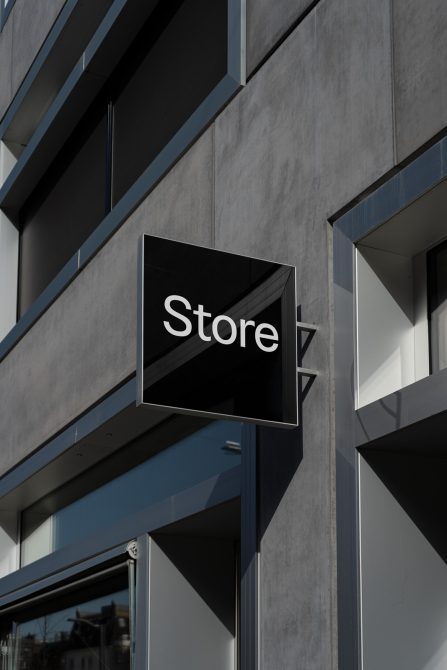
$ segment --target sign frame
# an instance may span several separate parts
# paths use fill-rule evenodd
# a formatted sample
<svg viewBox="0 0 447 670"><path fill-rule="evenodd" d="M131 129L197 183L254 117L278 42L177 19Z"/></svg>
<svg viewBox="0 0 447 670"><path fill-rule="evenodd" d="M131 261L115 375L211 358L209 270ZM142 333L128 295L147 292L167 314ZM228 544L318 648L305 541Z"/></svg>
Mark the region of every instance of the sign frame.
<svg viewBox="0 0 447 670"><path fill-rule="evenodd" d="M164 237L143 232L139 241L138 250L137 315L137 354L136 379L137 383L136 396L136 405L148 409L165 412L199 417L217 420L232 420L246 423L290 429L299 427L298 386L298 352L297 309L296 266L284 263L279 263L262 258L215 249L206 246ZM175 243L220 254L256 261L263 261L291 270L293 281L293 316L295 332L293 352L295 388L294 399L296 421L279 421L216 411L203 410L166 404L148 403L143 400L144 386L144 323L145 279L144 275L145 261L145 241L149 238L154 238L158 240ZM283 333L281 341L283 346L287 338ZM284 361L281 368L284 375ZM285 318L282 311L280 317ZM290 347L290 342L285 346Z"/></svg>

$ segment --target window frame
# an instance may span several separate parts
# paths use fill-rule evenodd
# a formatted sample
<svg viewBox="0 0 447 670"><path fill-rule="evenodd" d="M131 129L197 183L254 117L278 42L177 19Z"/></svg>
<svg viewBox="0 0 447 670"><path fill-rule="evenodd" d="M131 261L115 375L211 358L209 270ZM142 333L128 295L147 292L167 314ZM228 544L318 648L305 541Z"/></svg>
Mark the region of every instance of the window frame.
<svg viewBox="0 0 447 670"><path fill-rule="evenodd" d="M0 343L0 362L15 345L82 270L178 160L194 143L245 82L245 0L228 0L227 72L224 76L113 208L18 321ZM74 127L70 112L78 99L78 121L85 112L101 86L104 64L112 58L110 54L115 28L124 8L130 6L131 0L115 0L101 23L82 56L41 121L26 147L0 189L0 210L17 225L16 215L24 201L31 183L36 183ZM85 94L86 87L92 87L92 81L96 81L97 90ZM7 129L2 127L0 141Z"/></svg>
<svg viewBox="0 0 447 670"><path fill-rule="evenodd" d="M145 667L143 662L147 657L146 633L149 614L148 599L140 597L147 589L149 572L146 568L150 550L150 534L170 524L239 497L241 505L241 533L239 582L241 609L238 623L241 670L254 670L257 662L258 636L258 582L259 560L258 533L258 505L257 442L260 429L247 423L243 428L241 465L176 495L141 511L138 515L107 528L93 538L59 550L0 579L0 614L18 602L42 593L48 593L62 584L72 581L82 573L91 572L120 559L127 552L136 558L136 596L137 602L135 667ZM87 436L104 423L106 416L113 417L128 406L130 398L135 405L135 379L111 395L52 440L0 481L0 499L27 482L33 487L33 477L78 443L82 436ZM57 481L52 484L57 489Z"/></svg>
<svg viewBox="0 0 447 670"><path fill-rule="evenodd" d="M431 428L434 433L439 418L447 411L447 369L423 378L363 407L355 408L356 335L355 322L355 259L356 245L370 233L412 205L420 215L426 205L426 198L447 197L447 138L442 138L397 171L389 174L371 191L361 194L344 209L330 217L329 221L333 226L334 339L335 417L337 538L338 628L338 651L339 665L347 670L361 670L361 612L359 496L359 468L360 448L395 448L403 431L407 442L421 440L420 431L426 440ZM436 211L435 200L429 200L432 207L431 212ZM422 247L427 250L429 242Z"/></svg>
<svg viewBox="0 0 447 670"><path fill-rule="evenodd" d="M156 426L151 434L143 433L139 439L129 441L129 449L125 446L82 472L20 511L20 567L24 568L41 559L84 543L90 544L92 537L109 535L109 528L124 542L143 531L153 532L170 522L168 517L177 515L168 513L168 505L173 502L181 506L188 501L200 511L200 497L205 490L219 487L220 495L202 504L204 510L214 507L221 501L225 502L239 495L241 458L234 459L233 451L222 450L228 440L242 441L244 432L241 422L219 421L207 421L194 425L195 421L189 417L173 417L173 421L166 420ZM58 524L58 514L71 509L71 519L84 518L86 501L88 507L109 509L109 520L101 523L86 532L83 522L80 536L73 533L72 522L62 521L62 525L68 530L69 536L40 557L28 561L24 560L24 550L30 541L26 533L27 523L25 516L29 510L38 505L38 518L43 523ZM213 467L214 473L200 471L200 467L194 467L194 476L188 483L184 481L172 489L169 482L170 475L183 471L182 454L190 454L188 448L203 448L205 434L206 446L202 455L214 453L223 469ZM113 512L113 505L120 500L119 490L135 490L144 483L144 491L149 486L151 476L163 484L163 491L152 500L127 508L125 514ZM90 495L99 493L110 497L111 490L115 493L110 504L97 501L92 504ZM191 463L198 463L201 457L188 455L186 460ZM237 426L237 436L230 432L233 425ZM215 424L223 424L225 436L220 435L222 427ZM154 451L148 446L151 441L156 447ZM181 520L185 516L179 512L178 516ZM134 532L130 532L124 528L134 528ZM144 448L144 459L140 456ZM166 468L165 454L168 459Z"/></svg>
<svg viewBox="0 0 447 670"><path fill-rule="evenodd" d="M0 31L2 30L9 16L14 5L16 0L0 0Z"/></svg>
<svg viewBox="0 0 447 670"><path fill-rule="evenodd" d="M253 552L253 534L256 530L256 521L244 522L244 518L256 519L256 492L257 488L256 463L257 428L253 425L245 424L242 429L242 439L241 464L224 473L217 475L162 501L146 507L136 515L124 519L80 542L60 549L51 554L0 578L0 609L11 600L11 595L32 588L32 584L62 571L76 569L76 565L86 561L95 561L97 556L121 551L128 542L141 535L152 532L168 524L240 496L242 504L242 515L241 528L245 528L250 557ZM107 422L122 413L138 412L136 405L136 377L117 389L43 446L16 468L0 479L0 498L4 507L15 513L19 518L21 511L50 491L56 491L62 484L63 459L67 458L68 468L73 478L71 455L77 451L83 440L89 440L96 430L107 430ZM55 479L52 469L54 462L58 463L58 474ZM85 471L91 466L86 464ZM241 551L245 551L243 543Z"/></svg>
<svg viewBox="0 0 447 670"><path fill-rule="evenodd" d="M136 624L136 597L137 579L136 560L129 548L125 545L99 554L93 559L78 563L68 569L62 570L45 578L39 580L2 598L0 608L2 617L6 615L13 616L16 611L22 611L42 604L56 596L61 596L83 588L100 579L110 577L121 571L127 571L129 598L129 631L130 637L134 642L131 646L130 668L135 667L134 659L138 644L135 636ZM138 571L145 570L147 566L144 564L138 567Z"/></svg>

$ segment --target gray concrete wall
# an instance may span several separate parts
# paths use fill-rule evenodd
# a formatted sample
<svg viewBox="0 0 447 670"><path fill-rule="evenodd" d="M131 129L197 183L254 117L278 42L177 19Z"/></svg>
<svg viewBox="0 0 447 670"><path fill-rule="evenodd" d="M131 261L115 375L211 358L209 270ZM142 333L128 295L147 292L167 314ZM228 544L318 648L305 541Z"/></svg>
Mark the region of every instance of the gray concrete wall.
<svg viewBox="0 0 447 670"><path fill-rule="evenodd" d="M332 414L330 259L331 230L326 218L393 166L389 5L387 0L343 0L321 2L267 61L210 128L0 365L0 442L2 446L1 473L7 470L135 370L137 239L143 231L296 264L299 300L303 318L320 326L304 363L321 371L305 402L303 420L303 459L266 520L261 541L261 659L263 670L298 667L317 670L336 667L335 606L334 480ZM264 504L274 494L266 485ZM341 30L355 38L340 41Z"/></svg>
<svg viewBox="0 0 447 670"><path fill-rule="evenodd" d="M142 231L150 232L298 264L298 288L303 304L303 318L327 324L328 296L327 217L392 166L392 138L387 21L383 20L388 0L377 0L372 11L368 0L321 3L275 53L196 144L1 364L0 393L2 412L0 427L4 458L3 472L135 370L135 282L136 240ZM327 28L338 23L357 28L357 40L340 45L338 31ZM18 423L16 411L25 419Z"/></svg>
<svg viewBox="0 0 447 670"><path fill-rule="evenodd" d="M279 40L285 35L313 4L313 0L269 0L246 0L247 28L247 75L253 74L253 72L275 47Z"/></svg>
<svg viewBox="0 0 447 670"><path fill-rule="evenodd" d="M0 35L0 121L3 116L39 51L44 41L66 0L16 0Z"/></svg>
<svg viewBox="0 0 447 670"><path fill-rule="evenodd" d="M303 459L263 530L261 542L261 668L271 670L296 667L317 670L336 667L334 576L333 480L334 476L330 352L331 348L330 231L326 218L393 166L393 150L390 19L389 1L344 1L320 3L264 65L216 122L216 246L293 263L297 265L297 289L303 320L317 323L321 327L307 354L304 364L322 371L303 404ZM266 471L262 507L269 507L267 497L274 494L275 484L272 480L272 457L265 462ZM276 459L281 460L281 445L277 445ZM339 39L343 32L352 39Z"/></svg>
<svg viewBox="0 0 447 670"><path fill-rule="evenodd" d="M393 50L393 60L387 76L394 97L395 162L400 163L447 127L447 50L445 36L447 32L447 10L443 0L390 0L386 4L380 3L380 12L376 12L376 3L371 2L364 7L363 18L391 22L390 41L385 51ZM247 72L249 77L287 32L297 24L313 4L312 0L247 0ZM345 52L347 42L353 45L365 33L356 29L356 24L341 22L336 19L349 18L341 8L344 3L332 0L319 0L320 9L328 15L335 11L335 22L326 22L326 29L338 38L332 54L336 61L338 47ZM380 57L380 50L370 49L373 45L364 44L365 51ZM319 44L324 51L324 39ZM358 104L360 109L363 103L360 97ZM369 69L367 78L373 73ZM369 64L374 69L374 62Z"/></svg>
<svg viewBox="0 0 447 670"><path fill-rule="evenodd" d="M396 130L397 163L403 160L447 126L447 7L443 0L393 0L393 27Z"/></svg>
<svg viewBox="0 0 447 670"><path fill-rule="evenodd" d="M302 421L302 459L279 498L269 485L269 472L265 472L264 509L261 549L261 667L265 670L284 668L327 670L336 667L336 585L335 580L331 256L331 229L326 219L391 170L395 163L443 128L443 58L433 51L424 59L433 30L436 1L393 0L375 0L321 0L249 80L248 84L0 365L0 474L5 473L135 370L137 241L142 231L296 264L298 297L304 319L320 326L304 361L321 372L305 400ZM25 25L32 15L24 11L28 0L18 0L0 38L0 95L0 117L62 3L38 1L47 10L38 27ZM247 0L248 71L253 71L309 5L306 1ZM433 110L424 118L424 80L432 62L438 65L427 95L435 101ZM14 63L12 55L31 34L31 41ZM280 449L271 458L282 459ZM439 0L438 11L447 18Z"/></svg>
<svg viewBox="0 0 447 670"><path fill-rule="evenodd" d="M212 164L213 132L212 128L202 137L159 186L134 213L126 223L31 329L0 365L0 431L1 457L0 474L7 470L94 403L134 371L136 363L136 327L137 245L141 233L148 232L187 241L212 245Z"/></svg>

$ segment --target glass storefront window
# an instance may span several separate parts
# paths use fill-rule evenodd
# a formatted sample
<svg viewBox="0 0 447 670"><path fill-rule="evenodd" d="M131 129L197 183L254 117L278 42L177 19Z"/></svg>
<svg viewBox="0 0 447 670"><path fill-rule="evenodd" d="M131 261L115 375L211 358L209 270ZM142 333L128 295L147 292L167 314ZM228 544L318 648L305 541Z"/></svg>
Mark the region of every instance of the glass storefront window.
<svg viewBox="0 0 447 670"><path fill-rule="evenodd" d="M87 594L71 594L59 599L33 604L30 608L12 615L6 626L2 631L0 665L0 670L34 670L40 668L49 670L129 670L131 650L129 616L129 590L123 587L126 579L123 575L118 581L114 579L114 586L120 589L104 595L87 598Z"/></svg>
<svg viewBox="0 0 447 670"><path fill-rule="evenodd" d="M241 422L215 421L171 445L146 461L87 494L51 513L48 512L48 499L44 498L25 511L22 516L21 564L25 565L111 525L115 522L168 497L239 465L241 458Z"/></svg>

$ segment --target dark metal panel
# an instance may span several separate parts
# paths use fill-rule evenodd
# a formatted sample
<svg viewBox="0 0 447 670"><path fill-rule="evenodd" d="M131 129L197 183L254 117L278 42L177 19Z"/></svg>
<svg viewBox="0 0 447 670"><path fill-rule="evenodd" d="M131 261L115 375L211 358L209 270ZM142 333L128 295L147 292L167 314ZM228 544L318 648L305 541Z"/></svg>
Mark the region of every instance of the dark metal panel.
<svg viewBox="0 0 447 670"><path fill-rule="evenodd" d="M348 237L335 225L334 230L334 291L335 313L335 346L336 440L336 497L337 545L338 621L338 635L339 667L345 670L358 670L360 666L360 647L359 586L358 575L359 555L357 506L357 453L354 447L354 380L355 376L354 317L354 246Z"/></svg>
<svg viewBox="0 0 447 670"><path fill-rule="evenodd" d="M356 243L379 226L433 188L447 177L447 138L444 138L425 151L374 191L337 220L336 225L351 241Z"/></svg>
<svg viewBox="0 0 447 670"><path fill-rule="evenodd" d="M99 554L87 560L78 563L72 566L36 580L25 586L13 589L9 592L5 590L0 598L0 609L13 603L34 597L37 594L54 587L63 582L71 580L81 573L89 571L98 567L103 564L114 560L120 557L125 558L126 545L122 544Z"/></svg>

